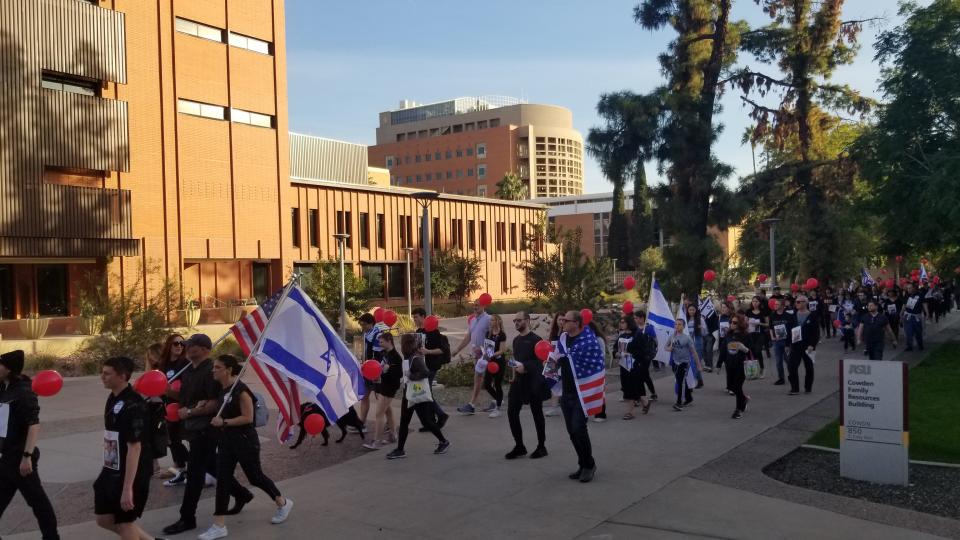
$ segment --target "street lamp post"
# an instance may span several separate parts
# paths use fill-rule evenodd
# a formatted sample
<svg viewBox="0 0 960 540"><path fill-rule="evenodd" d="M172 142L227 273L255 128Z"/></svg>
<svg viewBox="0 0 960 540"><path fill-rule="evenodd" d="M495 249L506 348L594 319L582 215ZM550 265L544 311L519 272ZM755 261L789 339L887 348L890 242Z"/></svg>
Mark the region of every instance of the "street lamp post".
<svg viewBox="0 0 960 540"><path fill-rule="evenodd" d="M408 311L408 317L412 318L412 292L411 269L411 254L414 249L411 245L402 249L406 252L406 273L407 289Z"/></svg>
<svg viewBox="0 0 960 540"><path fill-rule="evenodd" d="M345 243L350 235L343 233L338 233L333 235L337 241L339 249L340 277L340 303L339 316L340 320L339 329L340 338L345 341L346 321L345 296L345 268L344 264L345 252Z"/></svg>
<svg viewBox="0 0 960 540"><path fill-rule="evenodd" d="M775 229L776 223L783 220L779 218L769 218L761 221L769 227L770 247L770 269L771 289L778 286L777 273L776 275L775 236Z"/></svg>
<svg viewBox="0 0 960 540"><path fill-rule="evenodd" d="M410 194L422 208L421 227L421 248L423 256L424 278L424 308L428 316L432 314L432 299L431 284L430 261L431 250L429 228L429 209L431 202L439 197L439 193L432 191L423 191Z"/></svg>

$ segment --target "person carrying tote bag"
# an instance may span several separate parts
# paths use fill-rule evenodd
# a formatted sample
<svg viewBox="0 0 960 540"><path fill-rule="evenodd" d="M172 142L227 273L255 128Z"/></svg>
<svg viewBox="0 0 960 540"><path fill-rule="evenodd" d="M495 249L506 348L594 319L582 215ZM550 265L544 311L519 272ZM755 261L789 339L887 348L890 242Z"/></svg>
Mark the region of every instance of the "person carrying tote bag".
<svg viewBox="0 0 960 540"><path fill-rule="evenodd" d="M397 448L386 455L387 459L397 459L406 457L404 447L408 434L410 422L415 412L424 427L438 439L438 444L433 454L445 454L451 443L446 440L436 422L429 380L429 371L426 365L424 357L420 352L421 346L419 334L404 334L401 338L401 352L403 359L405 387L401 404L401 414Z"/></svg>

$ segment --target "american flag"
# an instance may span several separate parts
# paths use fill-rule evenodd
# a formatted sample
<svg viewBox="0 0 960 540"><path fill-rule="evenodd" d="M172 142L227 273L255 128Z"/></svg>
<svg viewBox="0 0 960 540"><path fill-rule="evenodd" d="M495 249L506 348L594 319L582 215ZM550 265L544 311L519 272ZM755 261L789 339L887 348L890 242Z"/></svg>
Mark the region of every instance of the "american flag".
<svg viewBox="0 0 960 540"><path fill-rule="evenodd" d="M572 339L564 334L559 342L567 344L563 349L570 360L575 375L580 402L585 415L590 416L598 414L602 411L604 401L605 375L604 350L601 346L595 333L587 325L580 334Z"/></svg>
<svg viewBox="0 0 960 540"><path fill-rule="evenodd" d="M279 408L277 431L278 440L282 442L290 440L294 428L299 425L301 404L299 387L297 383L270 366L262 363L250 356L269 318L278 304L283 293L283 288L268 299L254 311L240 319L230 330L247 357L251 367L263 383L267 391Z"/></svg>

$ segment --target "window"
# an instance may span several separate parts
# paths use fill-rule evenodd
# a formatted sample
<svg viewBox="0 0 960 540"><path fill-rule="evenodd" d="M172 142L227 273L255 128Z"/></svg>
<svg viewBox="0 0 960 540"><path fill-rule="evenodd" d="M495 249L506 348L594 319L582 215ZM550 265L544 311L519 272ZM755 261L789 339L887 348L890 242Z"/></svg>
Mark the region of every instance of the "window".
<svg viewBox="0 0 960 540"><path fill-rule="evenodd" d="M437 161L441 160L441 152L437 151L434 155L434 159Z"/></svg>
<svg viewBox="0 0 960 540"><path fill-rule="evenodd" d="M181 99L178 99L178 112L185 114L207 118L222 120L226 120L225 112L225 108L220 106Z"/></svg>
<svg viewBox="0 0 960 540"><path fill-rule="evenodd" d="M100 96L100 84L96 81L47 72L43 72L41 82L41 86L47 89L89 96Z"/></svg>
<svg viewBox="0 0 960 540"><path fill-rule="evenodd" d="M349 236L345 242L345 249L351 249L352 241L352 211L336 211L336 223L335 225L337 234L345 234Z"/></svg>
<svg viewBox="0 0 960 540"><path fill-rule="evenodd" d="M486 129L488 124L487 120L482 120L477 122L477 126L478 130L481 129Z"/></svg>
<svg viewBox="0 0 960 540"><path fill-rule="evenodd" d="M318 227L319 213L317 209L308 209L308 237L309 245L315 247L319 247L318 236Z"/></svg>
<svg viewBox="0 0 960 540"><path fill-rule="evenodd" d="M441 243L440 218L436 216L433 220L433 249L441 249Z"/></svg>
<svg viewBox="0 0 960 540"><path fill-rule="evenodd" d="M382 249L386 247L385 220L384 214L378 213L376 216L376 226L377 242L378 248Z"/></svg>
<svg viewBox="0 0 960 540"><path fill-rule="evenodd" d="M252 272L252 284L253 294L259 304L263 303L267 300L271 293L270 282L270 265L266 263L253 263Z"/></svg>
<svg viewBox="0 0 960 540"><path fill-rule="evenodd" d="M445 158L448 159L452 159L452 151L448 150L447 150L445 154Z"/></svg>
<svg viewBox="0 0 960 540"><path fill-rule="evenodd" d="M471 167L466 169L467 173L467 177L472 177L474 174L474 169Z"/></svg>
<svg viewBox="0 0 960 540"><path fill-rule="evenodd" d="M401 133L396 135L396 140L397 142L401 142L405 140L405 134Z"/></svg>
<svg viewBox="0 0 960 540"><path fill-rule="evenodd" d="M359 235L360 237L359 242L361 248L369 248L369 214L365 212L361 212L359 215Z"/></svg>
<svg viewBox="0 0 960 540"><path fill-rule="evenodd" d="M473 122L469 122L464 124L464 127L465 131L472 131L475 129L475 125Z"/></svg>
<svg viewBox="0 0 960 540"><path fill-rule="evenodd" d="M452 128L453 133L459 133L463 131L463 125L461 124L456 124L458 125L453 125Z"/></svg>
<svg viewBox="0 0 960 540"><path fill-rule="evenodd" d="M495 128L500 126L500 119L498 118L494 118L489 121L489 124L490 128Z"/></svg>
<svg viewBox="0 0 960 540"><path fill-rule="evenodd" d="M446 177L447 179L451 179L453 176L452 171L448 170L447 172L446 170Z"/></svg>
<svg viewBox="0 0 960 540"><path fill-rule="evenodd" d="M66 264L51 264L49 265L37 265L36 270L37 300L38 314L44 316L68 316L68 269Z"/></svg>
<svg viewBox="0 0 960 540"><path fill-rule="evenodd" d="M421 156L420 154L416 154L415 157L415 163L420 163L421 161Z"/></svg>
<svg viewBox="0 0 960 540"><path fill-rule="evenodd" d="M501 276L501 293L508 293L509 291L508 266L506 262L502 262L500 270Z"/></svg>
<svg viewBox="0 0 960 540"><path fill-rule="evenodd" d="M486 196L487 192L487 186L485 185L479 185L477 188L477 192L478 196Z"/></svg>
<svg viewBox="0 0 960 540"><path fill-rule="evenodd" d="M515 252L518 250L517 233L517 227L516 223L510 223L510 246L511 250Z"/></svg>
<svg viewBox="0 0 960 540"><path fill-rule="evenodd" d="M409 238L407 224L408 220L410 220L410 216L404 216L400 215L399 218L399 239L401 248L410 247L412 238Z"/></svg>
<svg viewBox="0 0 960 540"><path fill-rule="evenodd" d="M496 251L506 251L506 224L503 222L496 222L495 227L495 241Z"/></svg>
<svg viewBox="0 0 960 540"><path fill-rule="evenodd" d="M456 177L459 178L463 177L463 170L461 169L457 169L456 173Z"/></svg>
<svg viewBox="0 0 960 540"><path fill-rule="evenodd" d="M432 173L426 173L426 181L432 181Z"/></svg>
<svg viewBox="0 0 960 540"><path fill-rule="evenodd" d="M430 162L432 158L432 156L429 152L423 155L426 162Z"/></svg>
<svg viewBox="0 0 960 540"><path fill-rule="evenodd" d="M402 298L406 296L405 264L386 264L387 274L387 296L393 298Z"/></svg>
<svg viewBox="0 0 960 540"><path fill-rule="evenodd" d="M394 165L394 156L390 155L392 156L386 156L386 168L392 168Z"/></svg>
<svg viewBox="0 0 960 540"><path fill-rule="evenodd" d="M476 155L478 159L484 159L486 156L486 144L484 143L479 143L476 147Z"/></svg>
<svg viewBox="0 0 960 540"><path fill-rule="evenodd" d="M0 265L0 319L15 319L14 274L15 269L13 265Z"/></svg>
<svg viewBox="0 0 960 540"><path fill-rule="evenodd" d="M525 250L528 248L527 235L527 225L525 224L521 224L520 233L520 244L521 250Z"/></svg>
<svg viewBox="0 0 960 540"><path fill-rule="evenodd" d="M300 211L298 207L293 207L291 213L291 224L292 232L291 236L292 240L292 244L295 248L300 246Z"/></svg>
<svg viewBox="0 0 960 540"><path fill-rule="evenodd" d="M472 147L468 147L467 149L466 147L466 156L471 157L469 156L473 156L473 149Z"/></svg>
<svg viewBox="0 0 960 540"><path fill-rule="evenodd" d="M456 151L456 157L459 158L463 157L463 150L459 148Z"/></svg>
<svg viewBox="0 0 960 540"><path fill-rule="evenodd" d="M182 33L209 40L223 43L223 30L178 17L175 21L175 25L176 31Z"/></svg>
<svg viewBox="0 0 960 540"><path fill-rule="evenodd" d="M487 166L485 164L481 164L477 166L477 178L480 179L485 179L486 177Z"/></svg>
<svg viewBox="0 0 960 540"><path fill-rule="evenodd" d="M363 279L368 283L372 290L379 286L381 288L380 293L381 298L385 293L384 264L365 263L361 263L361 274Z"/></svg>
<svg viewBox="0 0 960 540"><path fill-rule="evenodd" d="M231 122L246 124L260 127L273 128L273 118L272 116L236 109L231 109L230 112Z"/></svg>
<svg viewBox="0 0 960 540"><path fill-rule="evenodd" d="M411 184L413 181L413 177L411 176L406 176L406 182L407 184Z"/></svg>
<svg viewBox="0 0 960 540"><path fill-rule="evenodd" d="M480 230L479 228L480 235L480 250L487 250L487 229L485 220L480 220Z"/></svg>
<svg viewBox="0 0 960 540"><path fill-rule="evenodd" d="M407 244L403 247L413 247L415 243L413 236L412 224L413 220L411 216L404 216L404 219L402 219L400 224L401 228L405 228L406 232Z"/></svg>
<svg viewBox="0 0 960 540"><path fill-rule="evenodd" d="M468 248L472 250L476 250L475 233L475 220L468 220L467 231L467 236Z"/></svg>
<svg viewBox="0 0 960 540"><path fill-rule="evenodd" d="M422 180L422 176L419 174L418 173L415 177L417 183L420 183Z"/></svg>
<svg viewBox="0 0 960 540"><path fill-rule="evenodd" d="M263 54L270 55L270 43L262 40L236 33L230 31L229 36L229 44L232 46L244 49Z"/></svg>

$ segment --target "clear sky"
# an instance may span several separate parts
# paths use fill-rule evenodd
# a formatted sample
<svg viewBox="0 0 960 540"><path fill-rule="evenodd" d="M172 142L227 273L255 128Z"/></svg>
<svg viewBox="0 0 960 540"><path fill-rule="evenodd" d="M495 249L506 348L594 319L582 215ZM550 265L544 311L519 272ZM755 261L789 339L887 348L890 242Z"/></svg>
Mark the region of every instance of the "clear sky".
<svg viewBox="0 0 960 540"><path fill-rule="evenodd" d="M327 0L286 0L290 127L291 131L373 145L379 112L397 108L401 98L427 103L463 96L490 94L523 97L530 102L561 105L573 110L574 126L586 137L589 129L600 124L594 109L601 93L626 89L643 93L664 82L656 59L675 34L668 30L649 33L631 20L636 0L490 0L478 3L443 0L366 0L342 2ZM846 0L845 20L882 16L887 20L866 28L861 36L862 47L855 64L839 69L834 78L875 97L879 68L873 60L876 33L899 23L896 0ZM726 93L719 121L726 127L714 151L741 174L752 172L750 147L739 143L749 119L734 91ZM592 158L585 157L585 192L609 191L611 187ZM737 0L733 17L761 25L767 21L753 0ZM650 178L656 177L655 164L647 165Z"/></svg>

